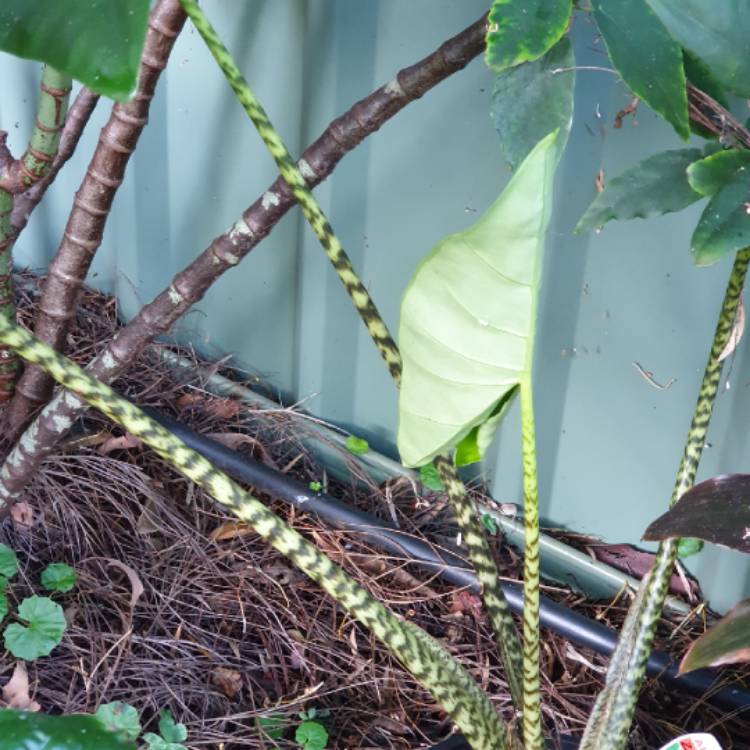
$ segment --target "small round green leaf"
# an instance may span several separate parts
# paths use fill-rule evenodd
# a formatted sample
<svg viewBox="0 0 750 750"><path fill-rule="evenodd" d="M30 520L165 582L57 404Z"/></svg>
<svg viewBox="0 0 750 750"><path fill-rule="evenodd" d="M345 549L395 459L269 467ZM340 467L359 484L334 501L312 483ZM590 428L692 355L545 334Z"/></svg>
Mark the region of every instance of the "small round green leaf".
<svg viewBox="0 0 750 750"><path fill-rule="evenodd" d="M100 706L95 713L94 716L100 720L109 731L120 734L124 739L135 740L141 734L141 724L137 710L132 706L126 703L119 701L115 701Z"/></svg>
<svg viewBox="0 0 750 750"><path fill-rule="evenodd" d="M433 463L428 463L419 468L420 480L425 488L435 491L442 491L444 487L437 470Z"/></svg>
<svg viewBox="0 0 750 750"><path fill-rule="evenodd" d="M303 721L298 727L295 733L295 741L305 750L322 750L326 747L328 739L328 734L324 726L316 721Z"/></svg>
<svg viewBox="0 0 750 750"><path fill-rule="evenodd" d="M9 608L7 597L4 593L0 593L0 620L4 619L8 612Z"/></svg>
<svg viewBox="0 0 750 750"><path fill-rule="evenodd" d="M187 730L184 724L175 722L174 718L169 710L164 709L160 712L159 729L160 733L164 740L171 743L179 743L187 740Z"/></svg>
<svg viewBox="0 0 750 750"><path fill-rule="evenodd" d="M94 715L81 715L55 716L5 709L0 711L0 750L100 750L133 750L134 746L117 734L109 732Z"/></svg>
<svg viewBox="0 0 750 750"><path fill-rule="evenodd" d="M62 563L54 563L47 566L41 576L41 582L43 587L48 590L63 593L70 591L75 585L77 580L77 576L74 569L69 565Z"/></svg>
<svg viewBox="0 0 750 750"><path fill-rule="evenodd" d="M684 558L689 557L701 551L703 547L703 543L700 539L689 537L679 539L677 553L679 558Z"/></svg>
<svg viewBox="0 0 750 750"><path fill-rule="evenodd" d="M18 569L18 563L16 554L14 550L5 544L0 543L0 574L7 579L12 578L16 573Z"/></svg>
<svg viewBox="0 0 750 750"><path fill-rule="evenodd" d="M17 658L32 660L49 654L55 646L59 644L65 630L66 624L62 607L47 597L32 596L24 600L19 607L18 612L19 618L28 622L28 627L13 622L5 628L4 639L5 647Z"/></svg>
<svg viewBox="0 0 750 750"><path fill-rule="evenodd" d="M272 715L257 718L257 723L264 738L275 740L283 738L287 725L285 717Z"/></svg>
<svg viewBox="0 0 750 750"><path fill-rule="evenodd" d="M365 455L369 450L369 443L364 439L353 436L348 436L345 442L346 449L353 455Z"/></svg>

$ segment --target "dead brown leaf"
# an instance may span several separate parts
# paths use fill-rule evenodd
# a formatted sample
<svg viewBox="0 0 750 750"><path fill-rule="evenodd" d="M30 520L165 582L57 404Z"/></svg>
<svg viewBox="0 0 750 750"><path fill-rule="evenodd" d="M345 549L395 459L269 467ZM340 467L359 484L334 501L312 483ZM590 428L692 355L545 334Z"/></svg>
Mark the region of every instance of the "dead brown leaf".
<svg viewBox="0 0 750 750"><path fill-rule="evenodd" d="M124 450L136 448L142 448L142 443L140 439L126 432L123 436L111 437L105 441L97 448L97 452L101 455L107 455L111 452L117 450Z"/></svg>
<svg viewBox="0 0 750 750"><path fill-rule="evenodd" d="M25 663L22 661L17 661L12 675L10 679L2 689L2 694L3 700L9 708L38 712L41 707L38 703L32 700L29 694L29 684L28 675Z"/></svg>
<svg viewBox="0 0 750 750"><path fill-rule="evenodd" d="M467 591L459 591L452 597L451 613L465 613L470 614L476 619L481 619L482 615L482 605L479 597Z"/></svg>
<svg viewBox="0 0 750 750"><path fill-rule="evenodd" d="M191 392L181 395L177 400L177 405L181 410L190 408L200 404L205 400L204 397L197 393Z"/></svg>
<svg viewBox="0 0 750 750"><path fill-rule="evenodd" d="M30 504L24 501L21 501L12 505L10 513L13 523L17 530L24 530L33 527L35 518L33 510Z"/></svg>
<svg viewBox="0 0 750 750"><path fill-rule="evenodd" d="M233 698L242 690L242 677L239 672L221 667L213 669L211 676L212 682L226 697Z"/></svg>
<svg viewBox="0 0 750 750"><path fill-rule="evenodd" d="M225 541L248 535L255 531L250 525L240 522L228 521L221 524L210 533L209 538L213 541Z"/></svg>
<svg viewBox="0 0 750 750"><path fill-rule="evenodd" d="M227 398L213 398L208 401L205 408L216 417L222 419L229 419L237 416L240 412L242 408L241 403L233 399Z"/></svg>
<svg viewBox="0 0 750 750"><path fill-rule="evenodd" d="M118 560L108 558L104 559L110 567L115 567L122 571L127 577L131 586L131 594L130 605L132 611L138 600L145 590L140 578L133 568Z"/></svg>
<svg viewBox="0 0 750 750"><path fill-rule="evenodd" d="M596 176L595 181L595 187L598 193L604 192L605 186L605 176L603 168L601 167Z"/></svg>
<svg viewBox="0 0 750 750"><path fill-rule="evenodd" d="M220 443L226 447L236 451L245 446L250 446L253 454L257 458L267 465L278 470L278 466L261 442L252 436L241 433L231 432L219 432L217 433L207 433L208 437Z"/></svg>

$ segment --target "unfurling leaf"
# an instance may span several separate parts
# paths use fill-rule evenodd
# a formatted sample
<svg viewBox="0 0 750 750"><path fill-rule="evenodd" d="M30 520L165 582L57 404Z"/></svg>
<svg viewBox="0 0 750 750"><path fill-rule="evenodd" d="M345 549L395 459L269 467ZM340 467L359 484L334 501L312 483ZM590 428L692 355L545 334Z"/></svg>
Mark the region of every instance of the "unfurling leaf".
<svg viewBox="0 0 750 750"><path fill-rule="evenodd" d="M657 15L651 9L646 0L591 0L595 19L606 45L613 64L630 90L644 101L656 112L669 122L683 139L687 140L690 134L685 77L681 47L671 37Z"/></svg>
<svg viewBox="0 0 750 750"><path fill-rule="evenodd" d="M6 627L4 635L5 647L17 658L28 660L33 660L49 654L55 646L59 644L66 627L66 623L62 608L50 599L46 597L33 596L23 600L18 609L18 617L27 622L27 627L17 623L12 623Z"/></svg>
<svg viewBox="0 0 750 750"><path fill-rule="evenodd" d="M47 750L134 750L134 745L114 733L109 732L95 716L87 715L75 715L61 716L6 709L0 711L0 750L40 749Z"/></svg>
<svg viewBox="0 0 750 750"><path fill-rule="evenodd" d="M750 474L732 474L718 476L700 483L684 493L671 509L657 519L648 528L642 538L653 542L673 537L694 537L713 543L750 553Z"/></svg>
<svg viewBox="0 0 750 750"><path fill-rule="evenodd" d="M711 3L704 0L648 0L649 6L660 19L673 38L708 66L713 76L726 88L744 97L750 97L750 22L746 0L715 0Z"/></svg>
<svg viewBox="0 0 750 750"><path fill-rule="evenodd" d="M78 80L95 92L120 101L127 100L136 88L141 54L144 44L150 0L98 0L95 5L77 0L4 0L0 5L0 48L17 56L44 62Z"/></svg>
<svg viewBox="0 0 750 750"><path fill-rule="evenodd" d="M609 181L604 191L598 194L579 222L575 231L579 233L600 227L612 219L623 220L638 218L647 218L681 210L704 196L691 187L685 170L704 155L700 149L680 149L656 154Z"/></svg>
<svg viewBox="0 0 750 750"><path fill-rule="evenodd" d="M575 78L575 61L570 40L565 36L539 60L522 64L499 73L495 78L491 102L490 114L499 137L500 146L510 166L514 171L540 139L557 128L560 132L556 145L559 153L563 152L572 121Z"/></svg>
<svg viewBox="0 0 750 750"><path fill-rule="evenodd" d="M714 667L726 664L750 661L750 598L739 603L716 624L693 643L685 655L680 665L680 674L707 667Z"/></svg>
<svg viewBox="0 0 750 750"><path fill-rule="evenodd" d="M545 54L562 36L566 30L571 12L571 0L494 0L489 14L486 41L485 59L488 66L497 72L524 62L535 60Z"/></svg>
<svg viewBox="0 0 750 750"><path fill-rule="evenodd" d="M542 139L525 159L497 200L474 225L441 241L420 264L405 293L402 305L399 336L404 368L399 403L398 447L405 466L420 466L459 444L469 433L492 417L530 371L543 246L550 210L552 186L557 154L555 132Z"/></svg>

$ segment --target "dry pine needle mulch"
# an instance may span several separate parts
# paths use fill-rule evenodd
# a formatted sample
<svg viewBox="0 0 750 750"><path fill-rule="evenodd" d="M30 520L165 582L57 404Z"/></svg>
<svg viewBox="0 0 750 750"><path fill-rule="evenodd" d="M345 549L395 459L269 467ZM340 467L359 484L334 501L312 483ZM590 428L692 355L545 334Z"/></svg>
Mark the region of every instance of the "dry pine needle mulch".
<svg viewBox="0 0 750 750"><path fill-rule="evenodd" d="M366 631L285 560L147 450L92 411L83 418L61 449L44 464L27 496L25 510L0 526L0 539L17 550L22 572L9 591L12 604L37 591L40 571L50 562L65 562L77 569L77 588L60 598L69 626L61 644L48 656L28 665L33 698L48 712L92 712L103 702L122 700L135 705L152 731L160 709L168 708L188 727L188 747L220 749L295 747L292 730L274 744L260 738L257 716L285 716L294 725L299 711L313 707L331 711L326 721L333 748L422 748L450 734L452 724L426 693ZM511 716L508 692L488 626L475 597L426 578L408 566L267 497L262 497L285 519L334 558L382 601L441 640L472 672L506 718ZM297 431L305 422L283 409L263 413L207 393L197 375L186 383L147 355L115 387L135 402L157 408L203 433L215 433L238 449L307 481L326 479L300 445ZM548 732L579 734L603 681L606 661L545 631L542 644L544 717ZM726 749L750 747L750 720L726 715L704 703L669 692L650 682L642 697L632 735L632 748L651 748L686 730L714 731ZM414 488L403 482L381 487L329 482L329 493L388 520L394 512L402 528L443 540L455 537L448 514L419 516ZM69 338L69 353L82 364L102 348L117 327L115 301L88 290L82 298L75 330ZM616 628L622 624L626 605L589 604L570 592L547 587L547 594ZM679 655L705 625L697 614L678 628L665 620L659 628L659 645ZM36 278L23 275L18 300L22 323L32 324ZM510 577L520 578L520 558L495 540L500 569ZM0 682L9 679L15 663L7 652L0 663ZM727 682L739 679L737 673L726 673Z"/></svg>

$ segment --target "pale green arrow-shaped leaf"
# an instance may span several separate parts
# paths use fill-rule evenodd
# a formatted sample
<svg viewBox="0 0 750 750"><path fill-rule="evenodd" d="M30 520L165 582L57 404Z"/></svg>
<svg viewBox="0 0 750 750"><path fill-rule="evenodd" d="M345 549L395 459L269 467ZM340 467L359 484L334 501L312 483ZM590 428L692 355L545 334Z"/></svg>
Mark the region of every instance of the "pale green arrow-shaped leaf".
<svg viewBox="0 0 750 750"><path fill-rule="evenodd" d="M484 425L530 373L535 318L545 232L548 226L554 173L558 155L555 131L540 141L528 155L498 199L476 223L464 231L444 238L420 264L406 291L402 304L399 334L403 371L399 405L398 446L404 465L417 467L452 449L476 428ZM486 433L477 441L480 452L488 443Z"/></svg>

